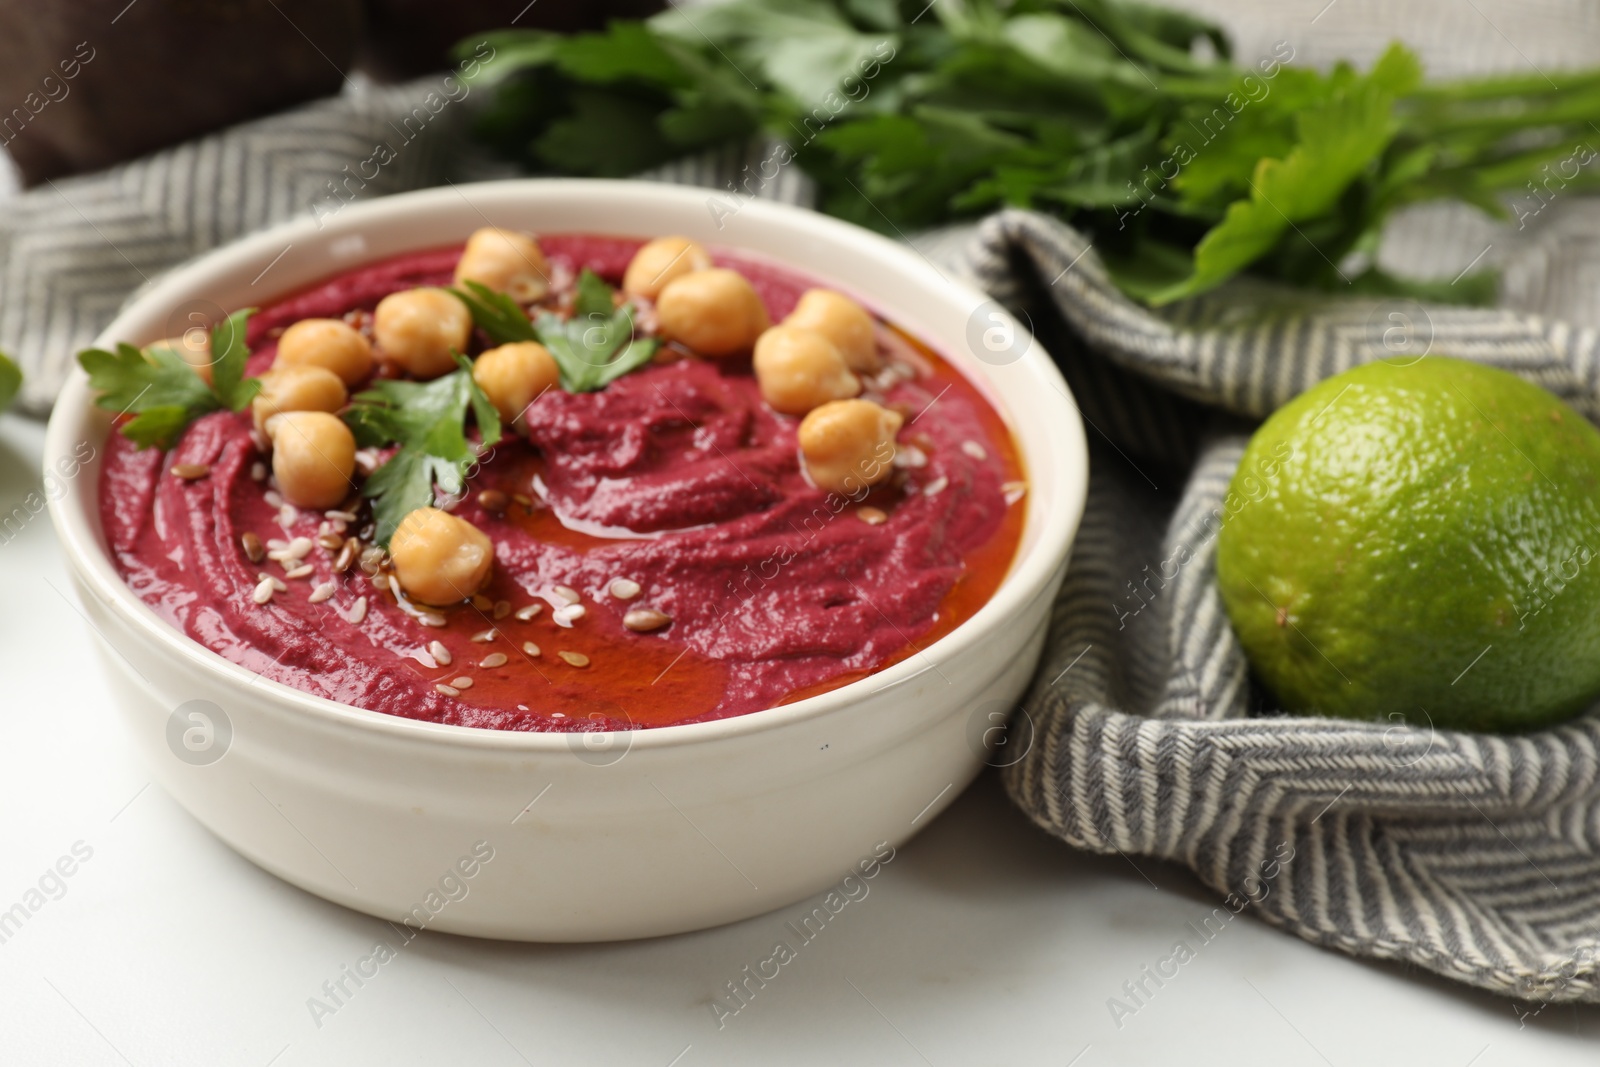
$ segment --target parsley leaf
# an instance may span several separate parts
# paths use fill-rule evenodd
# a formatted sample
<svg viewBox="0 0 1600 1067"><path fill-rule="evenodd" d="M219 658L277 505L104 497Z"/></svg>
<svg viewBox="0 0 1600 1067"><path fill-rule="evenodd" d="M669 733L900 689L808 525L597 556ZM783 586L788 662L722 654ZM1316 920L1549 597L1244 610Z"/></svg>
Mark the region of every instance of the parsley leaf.
<svg viewBox="0 0 1600 1067"><path fill-rule="evenodd" d="M587 268L578 279L573 316L565 321L550 313L542 314L534 325L540 340L556 359L563 388L570 392L593 392L648 363L659 345L655 339L635 337L632 304L615 307L613 289Z"/></svg>
<svg viewBox="0 0 1600 1067"><path fill-rule="evenodd" d="M480 449L494 446L502 437L499 415L472 378L470 361L458 355L459 370L427 383L383 379L355 397L344 418L360 447L383 447L398 443L399 449L364 482L363 495L372 500L377 542L386 546L402 520L413 510L435 504L435 488L447 495L463 490L468 470L479 458ZM470 407L480 430L481 445L475 446L466 436L464 422Z"/></svg>
<svg viewBox="0 0 1600 1067"><path fill-rule="evenodd" d="M244 378L244 369L250 353L246 341L247 323L255 309L245 309L234 313L213 328L211 336L212 374L212 390L222 405L235 412L242 411L254 398L261 388L261 380L254 378Z"/></svg>
<svg viewBox="0 0 1600 1067"><path fill-rule="evenodd" d="M169 448L188 425L200 416L224 408L236 412L245 409L261 387L259 379L242 377L249 351L245 341L246 325L255 308L235 312L212 330L213 382L210 386L171 346L156 344L143 351L130 344L118 343L113 351L90 349L78 353L79 363L89 375L98 407L133 416L120 431L140 447Z"/></svg>
<svg viewBox="0 0 1600 1067"><path fill-rule="evenodd" d="M593 392L648 363L659 345L655 339L635 337L632 304L616 307L613 288L591 270L585 269L577 280L572 318L564 320L546 311L533 323L514 300L473 281L464 282L465 290L451 290L468 305L476 324L498 344L536 340L545 346L557 363L563 388L569 392Z"/></svg>
<svg viewBox="0 0 1600 1067"><path fill-rule="evenodd" d="M521 308L511 297L491 289L479 282L469 280L464 282L464 289L450 289L452 293L464 302L471 312L476 325L498 344L539 340L531 322Z"/></svg>

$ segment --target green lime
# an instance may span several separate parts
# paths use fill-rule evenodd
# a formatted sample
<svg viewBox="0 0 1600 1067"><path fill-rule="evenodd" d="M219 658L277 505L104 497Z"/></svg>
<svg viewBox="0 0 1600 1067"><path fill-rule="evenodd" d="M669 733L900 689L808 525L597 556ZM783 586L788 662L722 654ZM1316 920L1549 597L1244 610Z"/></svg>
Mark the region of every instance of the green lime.
<svg viewBox="0 0 1600 1067"><path fill-rule="evenodd" d="M1225 500L1218 542L1218 580L1226 610L1258 676L1290 711L1359 718L1393 717L1458 729L1517 731L1547 725L1585 710L1600 694L1600 433L1557 397L1507 372L1464 361L1433 357L1405 365L1373 362L1324 381L1274 413L1252 437Z"/></svg>

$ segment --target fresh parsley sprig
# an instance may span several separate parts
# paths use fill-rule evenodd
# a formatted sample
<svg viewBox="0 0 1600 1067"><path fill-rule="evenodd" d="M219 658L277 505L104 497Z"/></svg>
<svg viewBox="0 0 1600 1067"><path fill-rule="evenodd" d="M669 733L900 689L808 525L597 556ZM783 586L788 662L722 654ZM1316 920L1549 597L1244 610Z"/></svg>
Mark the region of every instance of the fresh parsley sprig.
<svg viewBox="0 0 1600 1067"><path fill-rule="evenodd" d="M143 351L130 344L118 343L114 352L100 349L81 350L77 359L88 374L98 407L135 416L122 426L122 433L140 447L168 448L194 419L216 410L242 411L260 390L260 380L243 376L249 350L245 340L247 323L255 308L234 312L211 331L212 383L208 384L174 349L158 343Z"/></svg>
<svg viewBox="0 0 1600 1067"><path fill-rule="evenodd" d="M405 516L415 509L434 505L435 487L447 495L462 491L469 469L480 457L480 448L490 448L502 438L501 423L495 408L473 379L470 361L458 355L459 370L427 383L384 379L354 397L343 417L361 447L384 447L398 443L399 449L365 480L363 495L374 501L375 540L385 547ZM469 409L479 429L481 443L477 447L466 437L465 420Z"/></svg>
<svg viewBox="0 0 1600 1067"><path fill-rule="evenodd" d="M546 311L532 322L513 299L469 280L463 290L453 290L471 308L476 324L498 344L536 340L545 346L557 363L563 388L570 393L595 391L648 363L659 345L655 339L636 337L632 304L616 305L614 289L592 271L585 268L577 281L573 314L568 320Z"/></svg>

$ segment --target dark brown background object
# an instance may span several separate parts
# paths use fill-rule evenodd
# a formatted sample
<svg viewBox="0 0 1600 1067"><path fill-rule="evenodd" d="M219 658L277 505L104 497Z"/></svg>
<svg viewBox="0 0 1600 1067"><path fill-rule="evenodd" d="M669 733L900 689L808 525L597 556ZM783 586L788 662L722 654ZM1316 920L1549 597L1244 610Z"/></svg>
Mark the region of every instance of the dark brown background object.
<svg viewBox="0 0 1600 1067"><path fill-rule="evenodd" d="M535 28L568 32L599 29L612 19L645 17L666 6L658 0L521 0L366 0L367 30L361 57L362 67L378 79L402 79L449 66L449 48L471 34L502 27Z"/></svg>
<svg viewBox="0 0 1600 1067"><path fill-rule="evenodd" d="M352 64L361 23L360 0L134 0L83 0L45 4L16 0L0 0L0 137L29 185L54 176L99 168L226 125L337 91Z"/></svg>

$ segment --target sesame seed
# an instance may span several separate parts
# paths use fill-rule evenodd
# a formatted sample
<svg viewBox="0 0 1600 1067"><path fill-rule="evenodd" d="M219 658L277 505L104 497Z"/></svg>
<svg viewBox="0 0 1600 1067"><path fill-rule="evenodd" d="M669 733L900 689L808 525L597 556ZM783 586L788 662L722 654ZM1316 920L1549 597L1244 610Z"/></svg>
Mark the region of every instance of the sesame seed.
<svg viewBox="0 0 1600 1067"><path fill-rule="evenodd" d="M473 607L480 611L487 611L492 609L494 603L489 598L480 594L476 594L469 599Z"/></svg>
<svg viewBox="0 0 1600 1067"><path fill-rule="evenodd" d="M298 518L298 510L292 505L285 503L279 508L279 512L276 520L278 524L286 530L293 525Z"/></svg>
<svg viewBox="0 0 1600 1067"><path fill-rule="evenodd" d="M609 584L608 589L611 596L617 599L628 600L635 598L641 593L642 587L638 582L627 578L616 578Z"/></svg>
<svg viewBox="0 0 1600 1067"><path fill-rule="evenodd" d="M479 665L481 668L490 669L497 668L505 665L508 661L507 654L497 652L491 654L480 661Z"/></svg>
<svg viewBox="0 0 1600 1067"><path fill-rule="evenodd" d="M365 620L368 609L368 599L364 596L358 598L352 606L346 619L353 625L359 625Z"/></svg>
<svg viewBox="0 0 1600 1067"><path fill-rule="evenodd" d="M287 590L287 586L280 579L259 571L257 577L259 582L270 582L274 590L278 592L282 592Z"/></svg>
<svg viewBox="0 0 1600 1067"><path fill-rule="evenodd" d="M263 497L264 502L270 507L277 509L282 507L284 503L282 496L275 490L269 489L264 492Z"/></svg>
<svg viewBox="0 0 1600 1067"><path fill-rule="evenodd" d="M363 475L371 475L379 465L379 459L377 451L373 449L362 449L355 452L355 461L356 465Z"/></svg>
<svg viewBox="0 0 1600 1067"><path fill-rule="evenodd" d="M531 509L533 505L532 499L528 496L524 494L512 494L512 500L526 509Z"/></svg>
<svg viewBox="0 0 1600 1067"><path fill-rule="evenodd" d="M575 668L582 668L587 667L590 663L590 658L581 653L563 650L558 652L558 656L564 661Z"/></svg>
<svg viewBox="0 0 1600 1067"><path fill-rule="evenodd" d="M319 534L316 540L318 546L329 552L336 552L343 548L344 538L330 529L328 532Z"/></svg>
<svg viewBox="0 0 1600 1067"><path fill-rule="evenodd" d="M514 617L520 621L529 621L540 613L543 609L543 605L539 603L534 603L525 606L517 610Z"/></svg>
<svg viewBox="0 0 1600 1067"><path fill-rule="evenodd" d="M493 619L498 620L502 619L511 613L510 602L503 600L499 600L494 603L493 608Z"/></svg>
<svg viewBox="0 0 1600 1067"><path fill-rule="evenodd" d="M333 564L334 570L339 573L347 571L360 553L362 548L360 540L354 537L350 537L345 540L341 549Z"/></svg>
<svg viewBox="0 0 1600 1067"><path fill-rule="evenodd" d="M541 649L536 643L530 641L522 643L522 651L531 657L537 657L541 655Z"/></svg>
<svg viewBox="0 0 1600 1067"><path fill-rule="evenodd" d="M381 572L369 576L371 583L377 590L382 591L386 590L390 588L390 578L388 574Z"/></svg>
<svg viewBox="0 0 1600 1067"><path fill-rule="evenodd" d="M460 696L460 691L452 686L442 683L437 683L434 687L437 692L443 695L451 697L456 697Z"/></svg>
<svg viewBox="0 0 1600 1067"><path fill-rule="evenodd" d="M357 521L358 515L352 511L336 510L331 510L324 513L327 518L332 521L353 522Z"/></svg>
<svg viewBox="0 0 1600 1067"><path fill-rule="evenodd" d="M635 632L649 632L662 628L671 622L670 617L659 611L652 609L636 609L626 613L623 620L624 627Z"/></svg>
<svg viewBox="0 0 1600 1067"><path fill-rule="evenodd" d="M481 643L486 643L493 640L497 632L494 628L490 628L471 635L470 641Z"/></svg>
<svg viewBox="0 0 1600 1067"><path fill-rule="evenodd" d="M417 622L421 625L438 628L446 625L446 619L442 616L434 613L426 612L422 612L416 616Z"/></svg>
<svg viewBox="0 0 1600 1067"><path fill-rule="evenodd" d="M889 515L879 508L869 506L864 506L857 509L856 514L859 519L869 525L882 525L887 519Z"/></svg>
<svg viewBox="0 0 1600 1067"><path fill-rule="evenodd" d="M270 538L265 543L267 549L271 551L281 551L287 548L289 541L279 538Z"/></svg>
<svg viewBox="0 0 1600 1067"><path fill-rule="evenodd" d="M314 571L314 567L310 564L304 564L286 572L284 577L291 580L295 580L309 577Z"/></svg>
<svg viewBox="0 0 1600 1067"><path fill-rule="evenodd" d="M266 578L258 583L252 592L252 599L256 605L264 605L272 599L274 591L274 584L272 578Z"/></svg>
<svg viewBox="0 0 1600 1067"><path fill-rule="evenodd" d="M553 611L552 620L564 628L570 628L575 621L583 617L586 613L585 607L580 604L569 604Z"/></svg>
<svg viewBox="0 0 1600 1067"><path fill-rule="evenodd" d="M451 680L450 685L459 690L463 690L471 687L473 683L473 678L466 676L460 676Z"/></svg>
<svg viewBox="0 0 1600 1067"><path fill-rule="evenodd" d="M975 441L971 440L962 441L961 449L964 453L973 459L981 462L987 459L988 455L987 451L982 445Z"/></svg>
<svg viewBox="0 0 1600 1067"><path fill-rule="evenodd" d="M581 598L579 593L571 587L562 585L554 586L553 592L556 596L564 600L569 604L577 604Z"/></svg>
<svg viewBox="0 0 1600 1067"><path fill-rule="evenodd" d="M1025 482L1019 481L1010 481L1002 484L1002 492L1007 505L1014 504L1026 494L1027 487Z"/></svg>
<svg viewBox="0 0 1600 1067"><path fill-rule="evenodd" d="M376 573L378 569L382 564L385 556L385 551L381 547L373 545L361 550L360 559L361 569L368 574Z"/></svg>
<svg viewBox="0 0 1600 1067"><path fill-rule="evenodd" d="M521 704L516 705L517 709L521 711L526 712L530 710L527 705Z"/></svg>
<svg viewBox="0 0 1600 1067"><path fill-rule="evenodd" d="M928 457L921 449L914 445L906 444L897 447L893 465L900 468L915 469L923 467L928 463Z"/></svg>
<svg viewBox="0 0 1600 1067"><path fill-rule="evenodd" d="M453 658L447 647L437 640L432 640L427 649L438 665L447 666L452 664Z"/></svg>
<svg viewBox="0 0 1600 1067"><path fill-rule="evenodd" d="M929 482L923 489L924 494L928 496L933 496L938 494L947 488L949 482L948 477L942 475Z"/></svg>
<svg viewBox="0 0 1600 1067"><path fill-rule="evenodd" d="M326 601L332 597L337 589L334 582L329 581L317 585L313 590L308 599L310 603L316 604Z"/></svg>
<svg viewBox="0 0 1600 1067"><path fill-rule="evenodd" d="M252 428L249 433L250 440L257 451L264 454L270 452L272 446L270 440L262 431Z"/></svg>
<svg viewBox="0 0 1600 1067"><path fill-rule="evenodd" d="M176 477L186 481L192 481L208 475L211 470L210 464L178 464L170 467L170 473Z"/></svg>
<svg viewBox="0 0 1600 1067"><path fill-rule="evenodd" d="M259 563L264 557L264 550L260 537L253 532L247 531L241 537L241 546L248 560L253 563Z"/></svg>
<svg viewBox="0 0 1600 1067"><path fill-rule="evenodd" d="M314 542L309 538L301 536L290 541L285 551L291 558L302 559L309 554L314 546Z"/></svg>
<svg viewBox="0 0 1600 1067"><path fill-rule="evenodd" d="M250 477L255 481L259 482L265 480L267 472L265 464L258 461L252 464L250 471Z"/></svg>

